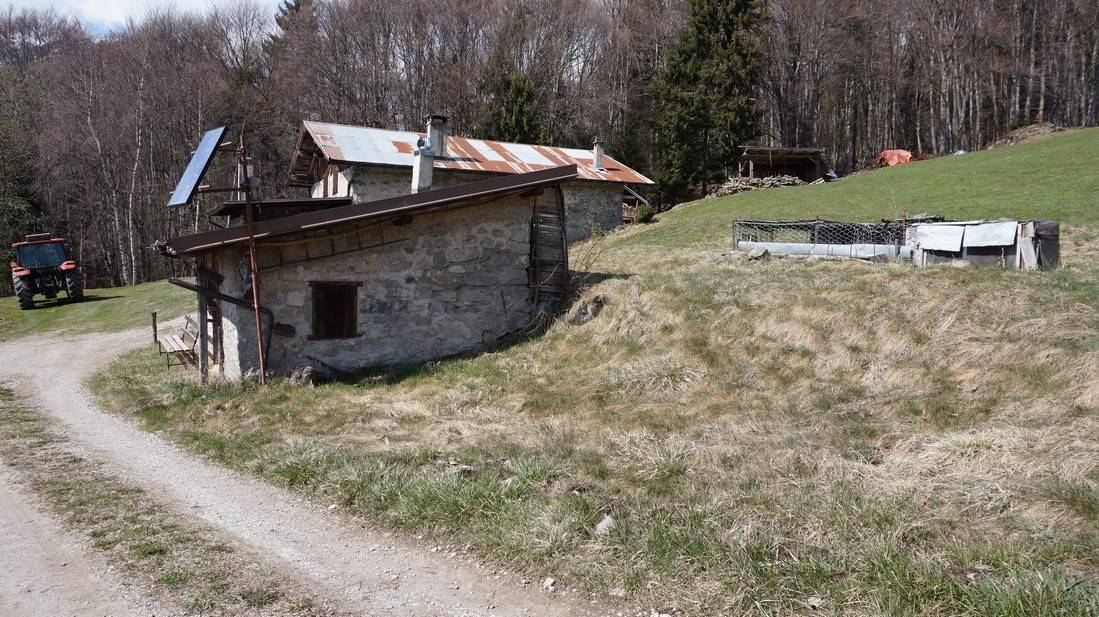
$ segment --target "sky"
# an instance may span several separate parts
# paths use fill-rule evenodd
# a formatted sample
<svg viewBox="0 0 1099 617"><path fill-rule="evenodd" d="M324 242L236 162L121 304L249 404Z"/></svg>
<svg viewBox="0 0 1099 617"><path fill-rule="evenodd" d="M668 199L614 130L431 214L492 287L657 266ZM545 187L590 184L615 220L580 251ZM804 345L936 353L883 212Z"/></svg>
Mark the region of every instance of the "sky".
<svg viewBox="0 0 1099 617"><path fill-rule="evenodd" d="M100 34L125 23L128 17L141 18L150 7L172 6L182 11L202 12L219 3L208 0L0 0L0 9L7 6L18 8L52 8L59 13L73 16L81 20L93 33ZM260 4L274 10L281 0L255 0Z"/></svg>

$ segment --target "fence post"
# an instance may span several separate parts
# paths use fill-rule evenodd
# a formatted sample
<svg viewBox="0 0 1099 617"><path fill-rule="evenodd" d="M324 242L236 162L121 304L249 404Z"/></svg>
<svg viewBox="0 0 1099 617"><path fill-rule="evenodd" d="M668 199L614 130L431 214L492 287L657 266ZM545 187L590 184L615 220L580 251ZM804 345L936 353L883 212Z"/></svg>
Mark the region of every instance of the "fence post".
<svg viewBox="0 0 1099 617"><path fill-rule="evenodd" d="M153 339L154 345L159 344L158 335L157 316L157 312L154 311L150 313L151 319Z"/></svg>

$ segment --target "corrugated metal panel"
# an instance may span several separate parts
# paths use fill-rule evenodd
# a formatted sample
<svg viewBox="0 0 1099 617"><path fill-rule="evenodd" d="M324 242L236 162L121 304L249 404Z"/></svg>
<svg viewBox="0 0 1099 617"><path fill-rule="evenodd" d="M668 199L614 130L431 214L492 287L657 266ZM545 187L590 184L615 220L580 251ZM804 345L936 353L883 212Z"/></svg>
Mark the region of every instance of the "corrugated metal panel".
<svg viewBox="0 0 1099 617"><path fill-rule="evenodd" d="M963 236L965 231L965 225L950 225L932 224L930 225L919 225L916 230L918 245L921 249L957 252L961 250Z"/></svg>
<svg viewBox="0 0 1099 617"><path fill-rule="evenodd" d="M963 241L963 246L968 247L1009 246L1015 243L1018 226L1017 221L999 221L967 226Z"/></svg>
<svg viewBox="0 0 1099 617"><path fill-rule="evenodd" d="M594 156L591 151L577 149L510 143L451 136L447 139L447 157L436 158L434 168L510 174L522 173L566 165L577 165L579 179L630 184L654 184L651 180L608 156L604 157L604 170L593 170ZM353 164L412 167L416 141L426 134L415 132L399 131L306 121L304 125L303 141L307 133L329 161ZM309 168L311 161L295 160L294 170L304 171ZM296 158L307 157L306 153L300 150Z"/></svg>

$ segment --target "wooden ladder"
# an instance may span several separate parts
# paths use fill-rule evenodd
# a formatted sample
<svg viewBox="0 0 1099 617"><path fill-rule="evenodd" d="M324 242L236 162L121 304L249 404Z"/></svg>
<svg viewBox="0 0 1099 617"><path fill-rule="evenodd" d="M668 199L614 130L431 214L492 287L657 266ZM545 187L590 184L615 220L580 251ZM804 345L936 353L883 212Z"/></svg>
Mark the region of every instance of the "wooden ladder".
<svg viewBox="0 0 1099 617"><path fill-rule="evenodd" d="M569 280L568 269L568 250L565 233L565 210L562 190L557 185L553 189L553 199L547 199L544 195L536 198L531 222L530 265L528 269L529 283L534 301L535 313L552 312L564 299L567 293Z"/></svg>

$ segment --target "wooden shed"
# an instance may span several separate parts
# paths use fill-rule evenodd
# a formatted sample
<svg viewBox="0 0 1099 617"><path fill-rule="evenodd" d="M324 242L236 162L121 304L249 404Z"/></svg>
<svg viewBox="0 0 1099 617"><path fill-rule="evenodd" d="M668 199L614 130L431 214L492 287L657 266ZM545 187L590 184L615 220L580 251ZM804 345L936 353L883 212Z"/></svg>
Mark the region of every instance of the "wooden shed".
<svg viewBox="0 0 1099 617"><path fill-rule="evenodd" d="M817 148L799 148L756 146L745 146L738 163L738 176L763 177L783 175L795 176L806 182L811 182L823 177L828 170L824 160L824 150Z"/></svg>

